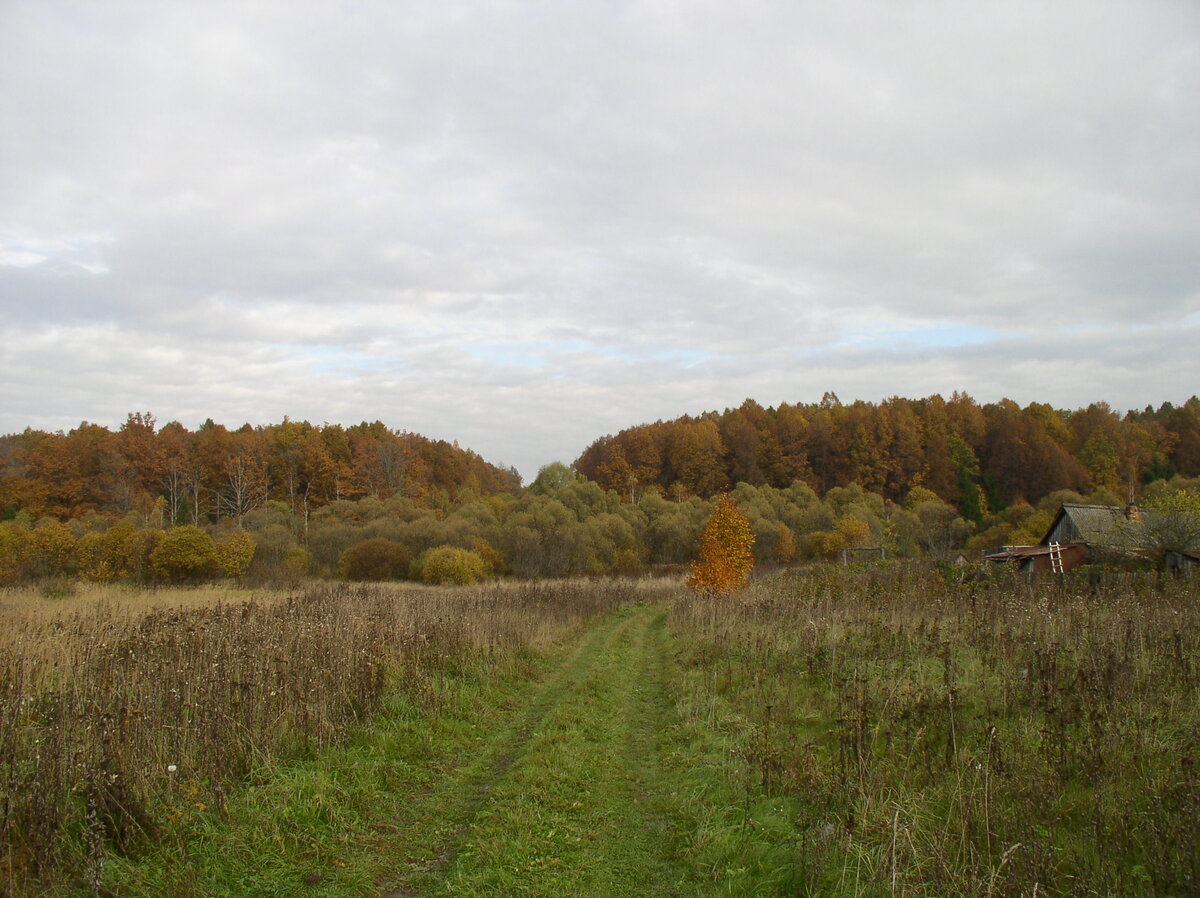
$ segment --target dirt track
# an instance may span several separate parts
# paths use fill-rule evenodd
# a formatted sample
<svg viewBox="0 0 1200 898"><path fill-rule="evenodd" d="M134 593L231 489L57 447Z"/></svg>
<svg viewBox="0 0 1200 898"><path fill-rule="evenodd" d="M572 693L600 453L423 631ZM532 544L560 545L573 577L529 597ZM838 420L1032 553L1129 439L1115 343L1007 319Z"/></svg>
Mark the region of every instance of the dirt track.
<svg viewBox="0 0 1200 898"><path fill-rule="evenodd" d="M489 737L476 764L447 787L439 805L446 815L437 843L400 876L383 898L411 898L423 895L676 895L685 893L688 874L673 861L670 826L657 793L662 766L661 742L668 726L669 708L663 692L665 613L661 608L643 606L618 613L598 622L561 666L514 717L514 722Z"/></svg>

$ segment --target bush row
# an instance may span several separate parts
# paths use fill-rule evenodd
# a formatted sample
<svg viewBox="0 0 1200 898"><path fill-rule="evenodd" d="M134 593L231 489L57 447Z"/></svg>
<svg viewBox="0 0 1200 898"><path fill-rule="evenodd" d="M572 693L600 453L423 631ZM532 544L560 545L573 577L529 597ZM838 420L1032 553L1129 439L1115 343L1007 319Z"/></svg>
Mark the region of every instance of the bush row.
<svg viewBox="0 0 1200 898"><path fill-rule="evenodd" d="M247 530L232 530L215 536L193 525L165 529L138 529L125 521L102 531L90 530L77 537L69 525L47 518L32 528L17 522L0 522L0 586L70 576L92 582L123 582L145 585L195 584L219 578L245 579L257 557L261 567L271 566L269 545L263 553ZM467 585L484 579L493 569L480 553L452 546L439 546L425 550L414 558L405 545L379 537L359 541L343 552L336 570L341 579L360 581L414 580L427 583ZM278 571L300 575L307 573L308 554L294 545L284 556Z"/></svg>
<svg viewBox="0 0 1200 898"><path fill-rule="evenodd" d="M423 507L404 497L336 501L309 514L280 501L267 501L235 521L227 519L203 532L191 526L162 531L131 515L115 524L93 513L66 523L47 518L35 525L25 516L0 524L0 584L66 574L93 580L124 580L142 583L185 583L223 575L255 583L294 583L305 577L370 581L410 579L427 582L472 582L486 576L544 578L611 573L632 574L653 566L684 566L695 559L698 537L713 508L713 501L694 497L674 502L650 488L634 501L576 476L563 465L550 465L524 492L481 497L468 493L436 507ZM730 494L750 522L756 563L775 566L805 559L838 558L845 548L880 547L888 557L944 559L996 545L1037 543L1063 501L1119 505L1120 499L1101 492L1085 497L1065 490L1050 494L1035 507L1022 502L973 524L927 489L915 485L900 505L855 485L832 488L819 498L802 480L784 489L740 483ZM1156 488L1195 487L1192 482L1159 481Z"/></svg>
<svg viewBox="0 0 1200 898"><path fill-rule="evenodd" d="M237 530L222 535L219 540L197 527L185 526L166 529L137 529L125 521L103 531L88 531L78 538L68 525L53 519L44 519L35 527L27 527L18 522L0 522L0 586L51 577L72 576L95 582L124 581L147 585L196 583L222 576L239 579L245 576L255 553L255 542L248 532Z"/></svg>

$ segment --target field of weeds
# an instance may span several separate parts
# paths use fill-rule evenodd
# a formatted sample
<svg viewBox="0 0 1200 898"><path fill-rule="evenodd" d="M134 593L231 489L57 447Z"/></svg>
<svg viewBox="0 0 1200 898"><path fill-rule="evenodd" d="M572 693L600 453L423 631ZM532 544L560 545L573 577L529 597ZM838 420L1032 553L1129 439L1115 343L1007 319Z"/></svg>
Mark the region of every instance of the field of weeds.
<svg viewBox="0 0 1200 898"><path fill-rule="evenodd" d="M86 590L56 601L19 591L0 595L0 895L40 894L51 887L100 894L106 860L153 844L179 817L221 807L230 791L251 779L263 759L307 754L343 740L355 726L369 721L388 692L401 691L436 715L439 679L451 671L476 670L483 676L521 664L526 651L559 640L587 619L633 599L631 586L563 582L462 589L319 586L295 592L252 595L197 591L147 593Z"/></svg>
<svg viewBox="0 0 1200 898"><path fill-rule="evenodd" d="M1185 896L1200 893L1200 783L1196 768L1200 737L1200 595L1197 581L1127 576L1103 583L1046 578L1036 584L957 584L912 567L859 572L814 569L763 581L738 598L693 598L675 604L671 620L682 672L677 679L681 706L691 718L726 733L731 748L730 779L744 778L745 822L753 826L754 809L768 806L779 835L792 841L789 894L982 896L1103 895Z"/></svg>
<svg viewBox="0 0 1200 898"><path fill-rule="evenodd" d="M647 894L650 881L661 894L855 896L1185 896L1200 893L1200 609L1200 582L1147 575L959 583L916 565L855 569L815 566L764 577L739 596L695 595L671 581L567 581L461 588L319 586L288 593L80 591L60 599L0 592L0 895L233 894L252 876L258 893L372 896L456 887L464 894ZM600 857L615 858L606 892L584 888ZM643 824L661 833L654 852L635 850Z"/></svg>

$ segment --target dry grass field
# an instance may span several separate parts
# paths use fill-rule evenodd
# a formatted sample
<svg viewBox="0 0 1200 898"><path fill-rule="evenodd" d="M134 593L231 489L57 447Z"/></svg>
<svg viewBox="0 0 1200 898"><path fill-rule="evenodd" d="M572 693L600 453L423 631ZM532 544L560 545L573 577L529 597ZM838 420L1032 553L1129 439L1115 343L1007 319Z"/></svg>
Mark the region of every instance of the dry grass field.
<svg viewBox="0 0 1200 898"><path fill-rule="evenodd" d="M106 857L153 841L169 822L199 808L219 807L230 790L253 776L257 762L283 754L306 754L340 741L351 729L370 720L388 691L401 690L436 712L439 677L456 668L500 669L519 663L522 652L560 639L590 617L630 599L626 590L563 582L454 590L401 587L317 586L290 593L265 593L208 589L143 592L81 587L72 595L51 600L23 590L0 593L0 893L31 894L63 877L98 893Z"/></svg>
<svg viewBox="0 0 1200 898"><path fill-rule="evenodd" d="M472 894L918 896L1186 896L1200 893L1200 614L1198 582L1148 574L963 582L915 564L857 569L818 565L764 577L738 596L693 594L674 581L582 580L450 588L325 585L269 594L197 589L142 593L85 586L56 599L34 592L0 592L0 895L354 895Z"/></svg>
<svg viewBox="0 0 1200 898"><path fill-rule="evenodd" d="M1200 580L1117 574L1104 581L1078 577L959 584L921 568L900 566L859 572L814 568L762 583L735 600L697 598L674 605L672 624L682 668L676 686L681 706L730 740L730 780L742 779L748 807L766 793L790 820L779 838L794 840L793 873L807 895L1108 895L1180 896L1200 894L1200 588Z"/></svg>

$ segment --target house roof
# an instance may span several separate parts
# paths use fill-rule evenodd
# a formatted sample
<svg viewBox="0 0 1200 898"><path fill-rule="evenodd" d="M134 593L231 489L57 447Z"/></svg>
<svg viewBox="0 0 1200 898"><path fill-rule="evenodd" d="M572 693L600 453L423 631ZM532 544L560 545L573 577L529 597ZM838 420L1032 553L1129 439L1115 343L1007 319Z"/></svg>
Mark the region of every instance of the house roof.
<svg viewBox="0 0 1200 898"><path fill-rule="evenodd" d="M1009 547L999 552L994 552L987 557L992 558L1024 558L1045 555L1050 555L1052 550L1050 546L1046 545L1038 545L1036 546L1017 546Z"/></svg>
<svg viewBox="0 0 1200 898"><path fill-rule="evenodd" d="M1077 543L1054 548L1048 545L1007 547L1001 551L988 553L985 557L986 562L1011 562L1023 567L1029 565L1035 571L1042 567L1058 572L1070 570L1087 561L1088 551L1085 546Z"/></svg>
<svg viewBox="0 0 1200 898"><path fill-rule="evenodd" d="M1084 543L1092 547L1134 551L1144 549L1142 528L1137 523L1151 523L1159 520L1157 512L1136 507L1109 506L1065 503L1041 540L1039 545L1049 545L1053 540L1062 543ZM1059 526L1066 518L1068 526Z"/></svg>
<svg viewBox="0 0 1200 898"><path fill-rule="evenodd" d="M1041 541L1042 545L1048 545L1064 517L1068 518L1077 537L1060 542L1082 542L1092 546L1122 548L1133 548L1136 542L1129 527L1125 509L1115 506L1064 504Z"/></svg>
<svg viewBox="0 0 1200 898"><path fill-rule="evenodd" d="M1004 548L1000 550L993 550L985 553L984 560L988 562L1018 562L1044 555L1049 557L1051 550L1049 546L1014 546Z"/></svg>
<svg viewBox="0 0 1200 898"><path fill-rule="evenodd" d="M1147 532L1166 521L1158 512L1130 507L1091 505L1065 503L1037 547L1014 547L1004 554L1009 560L1020 557L1032 557L1048 550L1056 542L1065 550L1073 545L1086 547L1089 551L1098 550L1114 554L1152 558L1157 556L1152 543L1147 541ZM1187 560L1195 558L1196 552L1175 550L1171 553Z"/></svg>

